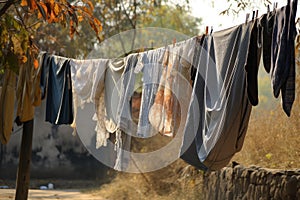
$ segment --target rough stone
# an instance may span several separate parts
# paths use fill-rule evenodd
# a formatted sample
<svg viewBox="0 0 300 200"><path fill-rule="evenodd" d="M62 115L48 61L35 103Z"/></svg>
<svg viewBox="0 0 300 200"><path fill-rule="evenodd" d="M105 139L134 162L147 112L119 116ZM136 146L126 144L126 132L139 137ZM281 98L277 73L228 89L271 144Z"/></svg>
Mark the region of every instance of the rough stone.
<svg viewBox="0 0 300 200"><path fill-rule="evenodd" d="M292 170L287 171L281 170L273 170L261 168L254 166L249 167L251 168L246 168L239 165L234 165L215 172L205 173L203 176L204 180L203 181L203 188L205 199L240 199L244 200L259 199L285 199L289 200L300 199L300 175L299 170L292 171Z"/></svg>
<svg viewBox="0 0 300 200"><path fill-rule="evenodd" d="M255 171L251 173L250 178L250 183L252 184L256 184L257 174Z"/></svg>
<svg viewBox="0 0 300 200"><path fill-rule="evenodd" d="M298 181L296 176L294 174L287 182L285 186L285 190L287 194L287 195L292 196L290 195L295 195L297 191L297 181Z"/></svg>

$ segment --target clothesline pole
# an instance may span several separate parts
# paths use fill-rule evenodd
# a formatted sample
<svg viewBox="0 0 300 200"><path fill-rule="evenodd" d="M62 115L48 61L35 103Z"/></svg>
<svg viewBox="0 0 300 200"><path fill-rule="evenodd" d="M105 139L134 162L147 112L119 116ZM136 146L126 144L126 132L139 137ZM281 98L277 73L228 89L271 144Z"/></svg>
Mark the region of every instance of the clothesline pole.
<svg viewBox="0 0 300 200"><path fill-rule="evenodd" d="M15 200L27 200L28 196L29 185L30 179L30 168L31 158L32 146L33 130L33 126L34 122L35 121L32 120L25 122L23 124L23 129L21 147L19 155L19 163L17 175L16 186L16 191Z"/></svg>

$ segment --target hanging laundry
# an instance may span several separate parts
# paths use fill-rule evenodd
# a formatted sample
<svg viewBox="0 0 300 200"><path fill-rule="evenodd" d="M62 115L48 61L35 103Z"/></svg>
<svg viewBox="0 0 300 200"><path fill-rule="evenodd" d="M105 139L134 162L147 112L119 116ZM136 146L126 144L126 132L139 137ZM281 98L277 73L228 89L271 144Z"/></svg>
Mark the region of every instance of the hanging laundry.
<svg viewBox="0 0 300 200"><path fill-rule="evenodd" d="M297 0L292 1L288 0L288 4L276 11L273 30L272 40L271 67L271 74L273 90L273 95L277 98L281 91L282 101L282 105L283 109L288 116L290 116L292 107L295 97L295 53L294 42L296 35L295 19L297 8Z"/></svg>
<svg viewBox="0 0 300 200"><path fill-rule="evenodd" d="M106 130L104 122L105 118L104 93L104 82L108 59L99 59L83 60L79 60L71 59L70 62L73 93L74 103L74 121L71 126L76 129L76 124L77 108L80 107L83 109L86 103L91 103L95 104L95 110L93 120L97 122L96 129L95 127L96 135L96 148L107 145L107 139L109 138L109 134Z"/></svg>
<svg viewBox="0 0 300 200"><path fill-rule="evenodd" d="M128 57L122 58L111 59L108 64L105 77L105 104L106 112L105 122L106 130L110 133L114 133L114 139L116 155L114 169L120 171L125 170L128 166L131 159L130 158L131 133L127 128L128 132L124 132L122 128L126 129L123 125L125 124L121 120L131 118L130 113L131 110L130 105L130 98L129 93L132 92L133 88L128 87L128 91L126 88L129 84L130 80L128 80L128 76L132 71L125 73L125 69L130 69L135 66L129 55ZM129 82L127 84L126 80ZM125 116L128 118L123 118ZM132 61L128 61L129 59Z"/></svg>
<svg viewBox="0 0 300 200"><path fill-rule="evenodd" d="M176 71L178 62L177 60L179 56L178 55L178 49L174 47L173 49L170 49L168 63L166 68L165 85L160 86L164 88L163 99L163 112L161 124L163 125L163 129L160 129L160 131L163 135L171 137L175 136L174 135L174 127L172 126L174 118L173 117L174 115L173 110L175 98L174 100L174 94L172 90L173 86L174 76L175 74L172 72Z"/></svg>
<svg viewBox="0 0 300 200"><path fill-rule="evenodd" d="M251 111L251 106L247 97L246 80L246 76L244 68L250 39L250 24L245 24L222 31L217 32L208 37L204 40L196 75L188 115L184 132L184 137L183 144L181 148L181 158L187 162L203 170L217 170L227 165L235 153L241 150L247 129Z"/></svg>
<svg viewBox="0 0 300 200"><path fill-rule="evenodd" d="M41 81L42 99L47 95L46 110L46 121L56 125L65 124L70 124L73 122L72 95L71 72L70 71L70 59L58 56L50 55L51 56L45 55L44 58L42 68Z"/></svg>
<svg viewBox="0 0 300 200"><path fill-rule="evenodd" d="M170 111L171 124L167 126L169 126L172 133L171 135L165 133L167 137L168 136L174 137L177 133L178 129L180 126L180 121L182 113L181 112L181 106L184 106L185 102L180 101L183 95L186 97L188 97L187 89L183 87L184 81L188 81L191 79L187 80L186 79L186 78L182 76L181 72L184 72L186 76L187 74L185 70L186 68L183 69L180 60L181 62L181 57L183 49L182 45L180 45L176 44L177 49L175 55L173 66L171 73L172 80L171 78L170 80L171 86L169 86L171 90L171 102L172 108L171 106ZM186 111L187 107L185 110Z"/></svg>
<svg viewBox="0 0 300 200"><path fill-rule="evenodd" d="M173 47L168 47L165 53L163 60L162 73L159 84L158 90L155 98L154 103L150 109L149 114L149 120L153 127L163 135L173 137L175 132L174 127L174 121L178 117L174 116L179 113L174 113L174 107L176 99L173 92L173 85L176 73L178 72L179 58L180 60L179 53L179 48L175 46Z"/></svg>
<svg viewBox="0 0 300 200"><path fill-rule="evenodd" d="M136 80L136 73L134 73L136 65L137 65L138 58L138 54L130 54L127 58L125 64L125 68L121 78L120 102L118 106L117 115L117 127L119 128L126 133L132 135L136 133L136 129L131 115L131 98L134 92L135 78Z"/></svg>
<svg viewBox="0 0 300 200"><path fill-rule="evenodd" d="M167 50L164 52L163 61L163 66L162 73L159 84L158 90L155 97L154 103L150 109L149 114L149 120L151 124L155 129L161 133L163 133L164 125L164 107L164 88L166 80L168 64L169 54L169 50ZM171 64L169 68L173 67L172 66Z"/></svg>
<svg viewBox="0 0 300 200"><path fill-rule="evenodd" d="M194 69L192 65L193 63L194 56L196 45L196 40L198 40L198 38L196 37L194 37L184 41L182 53L180 56L180 62L181 66L180 70L179 70L182 76L189 82L190 82L190 85L192 85L192 83L195 78L195 73L194 76L192 70ZM179 83L178 85L180 85ZM198 48L198 45L197 46ZM195 71L196 73L196 70Z"/></svg>
<svg viewBox="0 0 300 200"><path fill-rule="evenodd" d="M33 119L34 117L34 107L33 105L35 100L39 101L40 97L41 96L33 97L32 96L32 92L35 87L36 89L36 85L33 85L33 80L34 76L33 76L36 70L33 65L33 59L29 53L27 55L28 60L26 64L24 64L20 65L19 70L19 74L18 79L16 97L17 95L17 116L16 120L17 124L22 124L22 123ZM39 95L39 93L37 90L37 95ZM37 104L39 103L38 101Z"/></svg>
<svg viewBox="0 0 300 200"><path fill-rule="evenodd" d="M119 105L121 101L121 89L122 83L121 78L124 71L125 66L126 62L126 58L115 58L117 59L113 59L109 60L109 61L105 76L105 103L106 113L105 122L106 130L110 133L115 133L117 129L117 112Z"/></svg>
<svg viewBox="0 0 300 200"><path fill-rule="evenodd" d="M42 52L38 55L40 56L42 60L43 61L38 64L41 66L41 76L40 80L41 96L41 97L43 101L46 97L47 90L48 84L49 71L50 61L51 59L50 54Z"/></svg>
<svg viewBox="0 0 300 200"><path fill-rule="evenodd" d="M191 64L192 65L191 72L191 78L193 83L193 87L197 87L197 88L197 92L202 99L204 96L204 85L205 83L203 78L204 76L198 76L197 75L198 72L201 72L196 70L200 64L200 60L202 62L207 59L205 57L205 52L207 52L207 44L203 45L205 39L205 34L202 35L197 37L195 37L195 45L193 49L192 47L192 52L193 52ZM191 132L188 136L186 132L186 127L183 132L185 134L183 144L180 155L181 159L194 166L205 171L207 170L207 168L200 160L197 153L196 144L194 139L195 135L193 133L191 139L190 137ZM190 104L189 103L187 120L189 120L193 118L193 117L198 118L190 113L193 105L193 107L194 107L197 100L193 98L195 98L195 94L192 93L191 99L190 100L192 104ZM202 108L198 107L197 111L199 111L198 114L201 115L201 111L199 110L204 110L203 106ZM197 130L197 123L194 123L195 126L193 130ZM198 77L197 78L197 85L195 84L196 76Z"/></svg>
<svg viewBox="0 0 300 200"><path fill-rule="evenodd" d="M199 63L200 59L201 52L202 48L202 45L204 41L206 35L204 34L200 36L195 38L195 43L196 43L194 48L192 52L194 52L194 54L192 56L193 59L191 63L192 64L191 73L191 79L193 83L191 84L194 85L195 78L197 73L197 67Z"/></svg>
<svg viewBox="0 0 300 200"><path fill-rule="evenodd" d="M262 44L261 39L261 27L259 24L259 20L261 19L255 19L252 23L252 25L250 39L247 58L246 61L245 67L247 78L247 88L248 98L251 104L254 106L258 105L259 100L258 99L258 72L260 63L261 55L261 48Z"/></svg>
<svg viewBox="0 0 300 200"><path fill-rule="evenodd" d="M0 105L0 115L1 113L0 122L0 140L2 144L7 144L10 138L13 129L14 105L15 94L16 80L16 74L12 71L9 69L5 69L3 85L1 90Z"/></svg>
<svg viewBox="0 0 300 200"><path fill-rule="evenodd" d="M120 100L118 105L111 105L113 106L117 106L117 111L116 120L117 124L116 139L116 145L117 157L116 162L114 168L118 170L122 170L128 166L130 159L130 152L131 136L137 132L132 119L131 112L131 98L134 92L134 88L136 75L134 72L138 59L138 54L131 54L126 57L125 63L125 67L122 75L119 81L121 82L120 89ZM122 145L125 144L125 146Z"/></svg>
<svg viewBox="0 0 300 200"><path fill-rule="evenodd" d="M140 108L138 125L137 129L137 133L136 133L138 137L146 138L154 136L156 133L155 129L151 125L149 119L149 113L150 109L154 102L155 95L157 91L160 77L162 69L161 64L164 53L164 49L161 48L156 50L151 50L140 54L140 58L137 65L141 66L139 70L137 66L135 72L136 73L143 72L142 81L143 81L142 92L141 103Z"/></svg>
<svg viewBox="0 0 300 200"><path fill-rule="evenodd" d="M263 15L259 23L259 24L262 28L262 34L263 52L262 50L263 58L263 64L265 69L267 73L269 73L271 69L271 54L272 38L274 22L275 12L276 12L275 10L273 11Z"/></svg>
<svg viewBox="0 0 300 200"><path fill-rule="evenodd" d="M31 95L32 105L36 107L41 105L42 101L42 93L40 84L42 68L42 64L45 56L47 55L46 52L41 52L38 56L37 60L38 62L37 68L36 66L33 66L32 81L33 86L32 88Z"/></svg>

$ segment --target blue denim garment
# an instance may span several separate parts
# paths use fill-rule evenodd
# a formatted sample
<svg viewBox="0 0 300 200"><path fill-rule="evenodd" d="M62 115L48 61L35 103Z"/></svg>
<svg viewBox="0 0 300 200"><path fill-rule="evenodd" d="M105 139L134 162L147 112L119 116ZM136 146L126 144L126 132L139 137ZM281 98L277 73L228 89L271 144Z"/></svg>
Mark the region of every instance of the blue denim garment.
<svg viewBox="0 0 300 200"><path fill-rule="evenodd" d="M142 59L140 64L144 67L142 68L143 76L142 80L143 82L142 94L138 125L137 130L137 136L145 138L154 136L157 132L151 125L149 121L149 113L150 109L154 102L158 87L160 78L161 77L162 67L161 63L163 55L165 50L163 49L154 50L148 51L142 54Z"/></svg>
<svg viewBox="0 0 300 200"><path fill-rule="evenodd" d="M42 97L47 96L46 109L46 121L50 122L50 123L58 125L63 124L71 124L73 121L73 112L72 107L73 109L72 91L71 76L69 60L70 59L57 56L45 56L44 61L42 67L43 67L41 77Z"/></svg>

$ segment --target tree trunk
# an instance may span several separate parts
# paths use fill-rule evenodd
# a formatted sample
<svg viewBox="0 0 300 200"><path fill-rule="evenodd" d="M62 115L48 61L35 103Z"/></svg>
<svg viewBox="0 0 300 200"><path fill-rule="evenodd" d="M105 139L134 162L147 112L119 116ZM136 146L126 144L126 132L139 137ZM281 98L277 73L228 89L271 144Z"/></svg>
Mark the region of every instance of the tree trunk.
<svg viewBox="0 0 300 200"><path fill-rule="evenodd" d="M33 127L34 125L33 120L29 120L31 121L24 122L23 127L22 139L20 152L19 155L19 162L16 185L16 193L15 200L27 200L28 196L29 185L30 179L30 165L31 161L32 145L33 131Z"/></svg>

